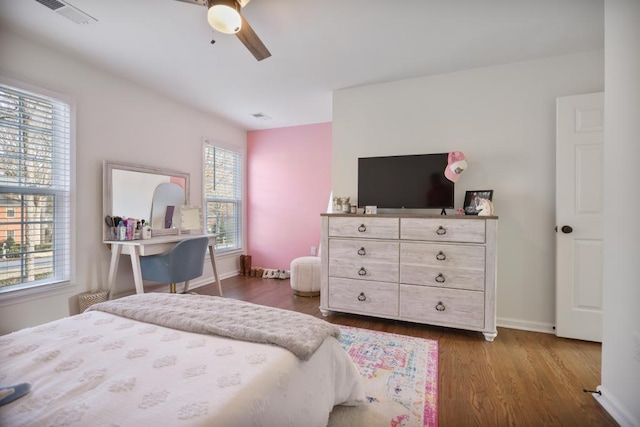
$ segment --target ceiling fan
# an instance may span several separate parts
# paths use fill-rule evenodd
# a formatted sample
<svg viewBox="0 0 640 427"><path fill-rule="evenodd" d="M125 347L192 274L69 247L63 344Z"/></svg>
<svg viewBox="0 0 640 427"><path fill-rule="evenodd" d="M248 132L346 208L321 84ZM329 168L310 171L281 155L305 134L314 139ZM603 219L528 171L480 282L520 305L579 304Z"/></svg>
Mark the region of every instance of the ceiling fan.
<svg viewBox="0 0 640 427"><path fill-rule="evenodd" d="M208 10L207 17L209 24L216 30L226 34L235 34L256 59L260 61L271 56L269 51L240 12L240 9L246 6L251 0L176 0L183 2L207 6Z"/></svg>

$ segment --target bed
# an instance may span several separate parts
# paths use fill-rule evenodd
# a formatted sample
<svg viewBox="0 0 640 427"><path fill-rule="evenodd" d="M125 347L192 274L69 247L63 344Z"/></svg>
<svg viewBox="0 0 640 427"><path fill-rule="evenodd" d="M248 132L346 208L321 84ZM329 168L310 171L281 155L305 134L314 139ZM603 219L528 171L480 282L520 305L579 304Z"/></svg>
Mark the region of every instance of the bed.
<svg viewBox="0 0 640 427"><path fill-rule="evenodd" d="M81 314L19 331L0 337L0 384L31 383L30 393L0 408L0 426L61 426L126 426L130 425L185 426L326 426L333 405L359 405L365 400L357 369L337 340L340 329L322 320L306 315L223 298L193 295L141 294L94 305Z"/></svg>

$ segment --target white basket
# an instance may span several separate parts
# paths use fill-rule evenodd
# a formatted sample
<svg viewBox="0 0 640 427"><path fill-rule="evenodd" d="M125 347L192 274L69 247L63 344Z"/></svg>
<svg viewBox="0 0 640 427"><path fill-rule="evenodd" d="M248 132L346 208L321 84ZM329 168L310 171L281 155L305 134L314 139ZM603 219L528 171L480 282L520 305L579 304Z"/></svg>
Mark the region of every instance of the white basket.
<svg viewBox="0 0 640 427"><path fill-rule="evenodd" d="M103 302L107 301L109 296L109 290L98 289L79 294L78 297L79 308L81 313L85 311L88 307L96 303Z"/></svg>

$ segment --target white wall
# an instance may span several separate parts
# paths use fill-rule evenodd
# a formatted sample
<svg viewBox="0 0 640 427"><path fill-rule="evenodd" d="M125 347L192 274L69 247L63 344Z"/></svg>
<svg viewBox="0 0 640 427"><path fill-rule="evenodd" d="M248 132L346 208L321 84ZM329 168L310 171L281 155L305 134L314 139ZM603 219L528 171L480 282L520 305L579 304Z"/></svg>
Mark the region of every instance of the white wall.
<svg viewBox="0 0 640 427"><path fill-rule="evenodd" d="M246 132L217 118L168 99L146 89L12 33L4 31L0 33L0 75L70 96L76 101L76 179L75 188L77 237L75 243L73 287L54 295L46 294L27 300L11 300L0 303L0 334L55 319L74 313L77 308L75 294L104 285L107 279L109 252L101 243L102 221L102 161L107 160L135 163L191 173L191 204L201 204L202 186L202 139L205 135L225 144L246 148ZM129 261L123 257L120 266L116 295L134 291ZM222 277L237 270L235 258L218 260ZM211 277L210 268L205 273Z"/></svg>
<svg viewBox="0 0 640 427"><path fill-rule="evenodd" d="M456 185L456 206L462 206L465 190L493 189L496 213L499 217L497 314L499 325L551 332L555 321L555 137L555 101L557 97L604 90L603 51L597 51L374 85L346 89L334 92L333 119L333 193L355 198L357 194L357 158L363 156L434 153L458 150L465 153L469 166Z"/></svg>
<svg viewBox="0 0 640 427"><path fill-rule="evenodd" d="M640 426L640 328L640 262L640 230L637 213L640 209L640 198L635 196L640 178L640 61L640 3L636 0L605 0L605 165L604 172L605 194L604 235L604 276L603 299L604 309L602 363L602 396L598 399L622 426Z"/></svg>

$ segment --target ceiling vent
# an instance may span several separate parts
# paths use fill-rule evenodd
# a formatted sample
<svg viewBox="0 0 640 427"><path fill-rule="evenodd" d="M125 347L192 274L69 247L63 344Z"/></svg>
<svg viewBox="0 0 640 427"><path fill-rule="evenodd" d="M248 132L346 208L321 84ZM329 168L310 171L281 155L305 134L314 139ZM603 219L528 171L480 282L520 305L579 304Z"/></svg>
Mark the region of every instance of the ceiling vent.
<svg viewBox="0 0 640 427"><path fill-rule="evenodd" d="M72 21L78 24L87 24L91 22L97 22L97 19L96 19L77 8L68 3L62 1L56 0L35 0L39 3L54 11Z"/></svg>
<svg viewBox="0 0 640 427"><path fill-rule="evenodd" d="M262 120L271 120L271 117L270 117L265 114L261 112L257 112L259 113L255 113L251 114L254 118Z"/></svg>

